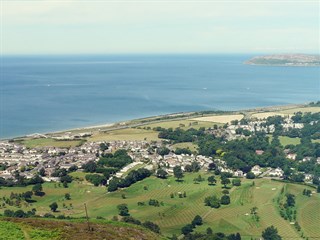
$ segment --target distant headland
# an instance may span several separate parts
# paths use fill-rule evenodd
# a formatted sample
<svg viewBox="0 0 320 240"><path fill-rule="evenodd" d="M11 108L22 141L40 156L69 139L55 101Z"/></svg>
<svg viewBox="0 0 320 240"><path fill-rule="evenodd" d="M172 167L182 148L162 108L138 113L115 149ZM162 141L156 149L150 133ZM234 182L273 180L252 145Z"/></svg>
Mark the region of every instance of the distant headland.
<svg viewBox="0 0 320 240"><path fill-rule="evenodd" d="M320 66L320 55L298 54L279 54L275 55L269 55L253 57L253 58L243 63L246 63L244 64L257 65L278 66Z"/></svg>

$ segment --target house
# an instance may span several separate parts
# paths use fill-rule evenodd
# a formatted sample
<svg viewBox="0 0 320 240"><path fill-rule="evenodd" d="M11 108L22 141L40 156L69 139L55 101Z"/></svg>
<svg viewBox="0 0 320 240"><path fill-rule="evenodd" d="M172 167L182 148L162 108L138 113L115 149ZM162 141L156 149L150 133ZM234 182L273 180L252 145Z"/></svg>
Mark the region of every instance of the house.
<svg viewBox="0 0 320 240"><path fill-rule="evenodd" d="M311 161L312 158L310 157L305 157L302 159L302 163L303 162Z"/></svg>
<svg viewBox="0 0 320 240"><path fill-rule="evenodd" d="M258 155L261 155L265 152L262 150L257 150L254 152Z"/></svg>
<svg viewBox="0 0 320 240"><path fill-rule="evenodd" d="M257 176L261 174L262 172L261 167L258 165L254 165L256 166L252 167L251 172L255 174L255 176Z"/></svg>
<svg viewBox="0 0 320 240"><path fill-rule="evenodd" d="M313 180L313 175L311 174L304 174L304 181L308 182Z"/></svg>
<svg viewBox="0 0 320 240"><path fill-rule="evenodd" d="M270 176L279 177L283 177L284 171L282 169L278 167L278 168L271 170L269 174Z"/></svg>
<svg viewBox="0 0 320 240"><path fill-rule="evenodd" d="M293 160L295 160L297 155L298 154L289 153L288 155L287 153L287 158Z"/></svg>
<svg viewBox="0 0 320 240"><path fill-rule="evenodd" d="M237 170L232 174L236 177L243 177L244 175L243 171L239 170Z"/></svg>

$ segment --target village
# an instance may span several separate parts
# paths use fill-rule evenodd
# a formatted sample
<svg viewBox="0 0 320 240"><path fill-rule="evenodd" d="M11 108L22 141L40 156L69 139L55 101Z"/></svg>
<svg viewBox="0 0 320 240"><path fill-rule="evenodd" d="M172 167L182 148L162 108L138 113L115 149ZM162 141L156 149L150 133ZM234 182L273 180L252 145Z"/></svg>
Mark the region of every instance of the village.
<svg viewBox="0 0 320 240"><path fill-rule="evenodd" d="M37 175L42 167L45 171L45 176L42 178L46 181L59 181L59 177L52 177L51 174L57 169L68 169L75 166L78 171L82 171L82 165L90 161L98 161L101 154L112 153L119 149L123 149L127 150L129 156L132 158L133 162L123 168L114 175L117 177L121 177L133 168L138 168L143 167L149 170L155 170L159 168L165 169L169 174L173 174L173 168L176 166L181 166L182 170L186 170L186 166L191 164L196 161L202 170L208 170L210 163L214 163L219 171L231 173L235 177L246 177L245 173L238 169L229 169L226 162L218 158L213 158L195 154L175 154L170 145L167 145L171 151L167 154L163 156L159 155L156 151L150 151L150 145L155 149L162 147L164 142L155 142L149 143L146 141L122 141L100 142L86 142L80 146L67 148L47 147L41 147L30 149L21 144L10 141L0 141L0 148L0 178L9 179L14 179L14 175L18 171L24 178L29 179ZM263 168L258 165L252 167L251 171L257 177L264 177L283 178L284 171L280 168ZM287 153L287 159L295 160L296 154ZM313 176L309 174L305 174L305 181L311 181ZM109 148L103 151L100 147L101 144L108 144ZM255 154L259 155L263 154L263 150L257 150ZM301 161L310 161L311 158L306 157ZM316 163L320 164L320 158L318 158Z"/></svg>

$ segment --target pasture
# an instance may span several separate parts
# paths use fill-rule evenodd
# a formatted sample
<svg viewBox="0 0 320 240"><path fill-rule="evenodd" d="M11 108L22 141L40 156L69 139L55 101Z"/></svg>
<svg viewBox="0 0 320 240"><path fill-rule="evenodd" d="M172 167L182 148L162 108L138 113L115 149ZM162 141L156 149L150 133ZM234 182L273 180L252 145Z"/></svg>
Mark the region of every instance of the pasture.
<svg viewBox="0 0 320 240"><path fill-rule="evenodd" d="M17 141L24 145L28 148L45 147L74 147L82 144L84 142L81 140L73 140L67 141L57 140L50 138L41 138L35 139L30 138L19 141L21 140L19 140Z"/></svg>
<svg viewBox="0 0 320 240"><path fill-rule="evenodd" d="M142 141L143 140L150 141L154 141L159 140L158 136L158 132L151 130L140 129L134 128L127 128L123 129L104 132L100 132L94 133L90 138L89 136L88 141L94 142L99 141L108 141L125 140L129 141L138 140Z"/></svg>
<svg viewBox="0 0 320 240"><path fill-rule="evenodd" d="M241 114L233 114L231 115L217 115L201 117L195 118L191 120L198 121L200 121L216 123L229 123L234 120L240 120L245 116Z"/></svg>
<svg viewBox="0 0 320 240"><path fill-rule="evenodd" d="M205 121L199 121L192 119L194 120L179 120L163 121L156 123L152 123L141 126L141 128L145 128L144 129L148 128L152 129L157 127L168 128L172 128L174 129L179 127L180 128L186 130L191 128L198 129L202 127L206 128L213 127L214 123L209 122ZM218 126L222 124L217 123Z"/></svg>
<svg viewBox="0 0 320 240"><path fill-rule="evenodd" d="M222 187L217 175L218 184L210 187L207 181L196 183L192 180L200 174L206 178L211 175L205 172L199 173L186 173L183 182L178 182L172 177L161 179L150 177L127 188L108 194L105 187L95 187L85 181L74 181L67 189L54 183L47 183L43 184L46 195L42 197L33 197L36 201L30 206L22 206L26 211L36 207L38 215L50 212L49 205L55 200L59 206L58 211L55 215L63 214L78 217L84 216L84 202L88 207L88 212L91 219L99 216L109 219L118 214L116 206L122 203L128 204L130 215L142 221L149 220L158 224L163 234L170 237L173 233L180 234L180 229L186 224L191 222L195 215L203 216L204 224L196 229L203 232L207 227L211 227L214 231L221 231L228 234L238 232L246 239L259 236L266 227L273 225L278 228L280 234L286 239L299 238L300 234L289 222L280 217L275 201L285 183L262 179L249 180L243 179L241 187L230 187L231 204L217 209L204 206L204 198L213 194L222 197ZM319 194L315 194L309 198L301 195L305 186L293 184L288 184L288 190L297 192L298 214L298 220L305 235L310 239L315 236L320 237L320 229L315 226L320 226L319 208L320 202ZM0 199L4 196L9 197L11 192L23 192L32 188L30 186L26 188L1 188ZM254 206L258 207L259 222L254 221L249 210ZM162 203L159 207L149 206L147 202L151 199L155 199ZM64 200L64 193L70 193L71 200ZM178 192L182 193L186 192L186 198L179 198ZM138 206L138 202L145 202L143 206ZM125 199L121 198L124 193ZM174 197L170 198L172 193Z"/></svg>
<svg viewBox="0 0 320 240"><path fill-rule="evenodd" d="M177 143L172 145L172 147L175 151L178 148L183 148L190 149L193 153L194 151L197 152L198 147L195 143L189 142L183 142L181 143Z"/></svg>
<svg viewBox="0 0 320 240"><path fill-rule="evenodd" d="M304 113L308 112L315 113L320 112L320 107L302 107L298 108L294 108L286 109L279 111L280 113L287 114L293 114L297 112L301 112Z"/></svg>
<svg viewBox="0 0 320 240"><path fill-rule="evenodd" d="M272 116L279 116L284 117L291 116L291 115L278 112L263 112L261 113L252 113L251 118L264 119L265 119Z"/></svg>

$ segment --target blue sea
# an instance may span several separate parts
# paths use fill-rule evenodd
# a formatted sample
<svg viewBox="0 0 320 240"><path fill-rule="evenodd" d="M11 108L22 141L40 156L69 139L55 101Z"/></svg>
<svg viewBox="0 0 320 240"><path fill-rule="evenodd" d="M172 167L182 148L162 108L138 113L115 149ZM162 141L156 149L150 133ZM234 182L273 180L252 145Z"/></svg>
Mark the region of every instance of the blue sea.
<svg viewBox="0 0 320 240"><path fill-rule="evenodd" d="M80 127L110 123L137 118L178 112L208 110L233 110L267 106L310 102L320 100L320 67L277 67L244 65L244 61L249 59L253 55L97 55L79 56L2 56L0 85L1 89L0 128L0 138L6 138L35 133L42 133Z"/></svg>

